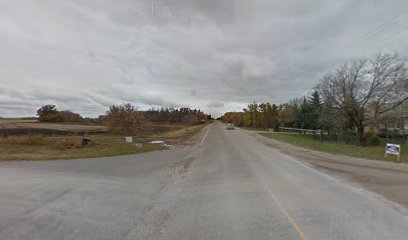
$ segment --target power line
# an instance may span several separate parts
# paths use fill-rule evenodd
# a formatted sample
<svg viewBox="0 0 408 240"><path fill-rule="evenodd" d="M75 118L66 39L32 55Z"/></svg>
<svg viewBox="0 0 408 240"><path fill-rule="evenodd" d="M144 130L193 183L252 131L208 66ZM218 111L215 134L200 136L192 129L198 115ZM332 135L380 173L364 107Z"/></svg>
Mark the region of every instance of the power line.
<svg viewBox="0 0 408 240"><path fill-rule="evenodd" d="M399 35L404 33L408 31L408 29L404 29L404 30L398 32L392 35L381 41L381 42L385 42L394 38Z"/></svg>
<svg viewBox="0 0 408 240"><path fill-rule="evenodd" d="M408 14L405 10L403 13L395 17L393 17L387 20L378 26L371 32L364 36L360 39L351 43L350 43L345 47L339 50L333 57L329 58L331 60L342 55L352 49L356 47L366 41L372 38L380 32L384 30L391 24L394 24L396 20L397 20L403 16Z"/></svg>

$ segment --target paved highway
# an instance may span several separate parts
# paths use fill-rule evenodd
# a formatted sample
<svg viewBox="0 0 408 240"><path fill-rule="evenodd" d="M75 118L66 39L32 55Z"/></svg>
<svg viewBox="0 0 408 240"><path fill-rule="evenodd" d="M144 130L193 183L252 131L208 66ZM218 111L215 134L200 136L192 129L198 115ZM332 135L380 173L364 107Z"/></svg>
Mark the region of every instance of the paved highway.
<svg viewBox="0 0 408 240"><path fill-rule="evenodd" d="M94 159L47 161L0 162L0 239L8 240L19 239L58 240L67 239L77 240L168 239L311 239L408 239L408 218L405 212L371 194L347 183L322 173L289 156L262 144L241 130L225 130L222 124L214 123L204 129L197 144L144 154Z"/></svg>

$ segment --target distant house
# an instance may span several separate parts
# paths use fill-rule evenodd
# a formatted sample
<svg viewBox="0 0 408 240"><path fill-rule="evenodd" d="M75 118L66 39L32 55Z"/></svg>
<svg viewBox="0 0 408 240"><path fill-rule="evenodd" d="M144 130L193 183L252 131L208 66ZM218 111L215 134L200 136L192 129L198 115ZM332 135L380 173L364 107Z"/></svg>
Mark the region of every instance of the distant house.
<svg viewBox="0 0 408 240"><path fill-rule="evenodd" d="M400 135L400 136L404 135L408 135L408 103L407 103L400 106L390 113L386 120L382 121L377 128L378 132L379 130L380 135Z"/></svg>

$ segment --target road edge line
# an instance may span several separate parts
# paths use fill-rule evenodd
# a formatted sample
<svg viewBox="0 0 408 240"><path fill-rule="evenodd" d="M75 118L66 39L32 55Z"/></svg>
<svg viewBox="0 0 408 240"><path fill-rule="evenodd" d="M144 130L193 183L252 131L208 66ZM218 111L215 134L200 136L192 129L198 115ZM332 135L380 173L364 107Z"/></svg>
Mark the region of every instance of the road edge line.
<svg viewBox="0 0 408 240"><path fill-rule="evenodd" d="M200 144L201 145L202 145L208 134L212 127L212 124L203 138Z"/></svg>

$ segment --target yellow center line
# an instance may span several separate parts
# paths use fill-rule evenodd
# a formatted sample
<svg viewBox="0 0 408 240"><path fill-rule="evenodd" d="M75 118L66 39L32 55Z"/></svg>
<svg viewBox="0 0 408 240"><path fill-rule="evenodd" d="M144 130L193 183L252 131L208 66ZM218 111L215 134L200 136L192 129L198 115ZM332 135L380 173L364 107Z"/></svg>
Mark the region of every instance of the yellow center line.
<svg viewBox="0 0 408 240"><path fill-rule="evenodd" d="M276 203L279 208L284 214L293 227L294 227L298 234L301 240L308 240L308 239L305 234L296 222L292 217L287 210L280 202L276 196L269 187L265 184L267 191L271 197L274 202Z"/></svg>

